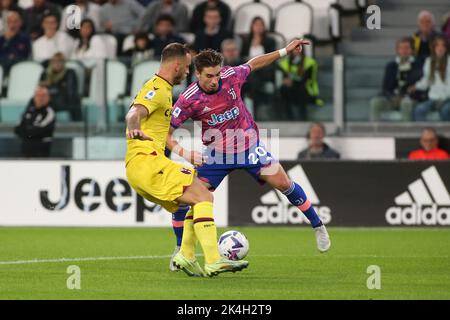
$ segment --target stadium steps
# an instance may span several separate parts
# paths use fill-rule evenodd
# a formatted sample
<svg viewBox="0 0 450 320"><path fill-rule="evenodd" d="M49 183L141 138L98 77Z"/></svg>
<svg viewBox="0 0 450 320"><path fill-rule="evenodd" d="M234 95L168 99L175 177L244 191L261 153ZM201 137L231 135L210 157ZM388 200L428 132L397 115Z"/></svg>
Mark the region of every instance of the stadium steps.
<svg viewBox="0 0 450 320"><path fill-rule="evenodd" d="M340 44L340 50L344 55L363 56L392 56L395 51L395 42L391 42L383 40L379 40L375 41L360 41L344 42Z"/></svg>
<svg viewBox="0 0 450 320"><path fill-rule="evenodd" d="M398 26L405 27L407 26L417 30L417 17L420 11L422 11L424 7L413 7L409 6L404 8L396 10L382 10L381 20L382 32L385 26ZM441 24L442 17L450 11L450 5L445 6L427 6L427 10L434 14L438 25L440 26Z"/></svg>
<svg viewBox="0 0 450 320"><path fill-rule="evenodd" d="M426 1L426 5L429 9L435 6L446 6L447 4L447 12L448 10L448 0L378 0L374 3L378 5L382 8L402 8L414 6L421 6L423 7L425 1Z"/></svg>
<svg viewBox="0 0 450 320"><path fill-rule="evenodd" d="M371 40L369 41L377 40L392 41L394 42L403 37L412 35L415 31L416 27L383 27L380 31L374 30L370 30L370 31L365 28L357 28L352 30L350 37L352 41L364 41Z"/></svg>

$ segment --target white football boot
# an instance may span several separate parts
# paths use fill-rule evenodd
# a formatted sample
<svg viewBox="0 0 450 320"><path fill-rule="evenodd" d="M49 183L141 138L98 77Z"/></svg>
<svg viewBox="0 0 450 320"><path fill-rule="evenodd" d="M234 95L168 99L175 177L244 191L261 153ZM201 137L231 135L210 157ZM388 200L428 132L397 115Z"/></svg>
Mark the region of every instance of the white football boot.
<svg viewBox="0 0 450 320"><path fill-rule="evenodd" d="M322 253L323 253L329 250L331 243L329 235L326 229L325 225L321 225L321 226L314 228L318 250Z"/></svg>
<svg viewBox="0 0 450 320"><path fill-rule="evenodd" d="M179 269L175 266L173 262L174 262L173 260L175 256L180 250L180 246L176 246L172 255L170 261L169 267L170 271L175 272L179 271L181 269Z"/></svg>

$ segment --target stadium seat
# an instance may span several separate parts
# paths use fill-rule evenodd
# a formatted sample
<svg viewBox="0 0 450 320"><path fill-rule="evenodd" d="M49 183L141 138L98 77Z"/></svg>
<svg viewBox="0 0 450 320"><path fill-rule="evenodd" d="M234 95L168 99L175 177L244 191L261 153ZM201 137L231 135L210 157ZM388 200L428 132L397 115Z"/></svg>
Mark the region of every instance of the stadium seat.
<svg viewBox="0 0 450 320"><path fill-rule="evenodd" d="M262 3L250 3L252 2L241 5L236 11L234 15L234 25L233 29L235 34L248 34L250 30L251 23L254 18L258 16L262 17L264 21L267 28L269 29L271 25L272 15L272 11L270 7L266 4Z"/></svg>
<svg viewBox="0 0 450 320"><path fill-rule="evenodd" d="M232 12L232 16L234 16L237 11L237 9L243 5L248 4L253 2L255 1L249 0L223 0L223 2L227 4L230 8Z"/></svg>
<svg viewBox="0 0 450 320"><path fill-rule="evenodd" d="M332 41L332 40L340 37L340 15L339 10L337 5L336 7L336 0L304 0L304 2L310 4L313 10L313 34L315 38L319 41Z"/></svg>
<svg viewBox="0 0 450 320"><path fill-rule="evenodd" d="M97 86L100 80L99 78L98 71L97 67L94 67L91 72L90 80L89 85L89 92L87 97L83 97L82 99L83 119L90 123L96 123L98 119L100 106L97 104L97 100L98 88Z"/></svg>
<svg viewBox="0 0 450 320"><path fill-rule="evenodd" d="M130 96L126 97L123 104L127 108L131 104L132 100L137 94L146 81L147 81L153 77L155 73L159 70L159 65L160 65L159 61L153 60L150 60L141 62L134 66L132 73L131 86Z"/></svg>
<svg viewBox="0 0 450 320"><path fill-rule="evenodd" d="M106 99L108 107L109 121L112 123L116 122L121 119L123 115L121 113L122 109L122 104L119 99L124 96L126 92L127 82L127 68L123 62L113 60L109 60L107 63L106 75L107 83L106 82L107 90L107 95Z"/></svg>
<svg viewBox="0 0 450 320"><path fill-rule="evenodd" d="M132 96L136 95L145 82L152 78L159 69L159 65L160 65L159 61L153 60L148 61L144 61L134 66L132 76L131 94Z"/></svg>
<svg viewBox="0 0 450 320"><path fill-rule="evenodd" d="M85 69L83 65L80 61L74 60L68 60L70 61L66 61L66 68L71 69L76 73L77 79L78 89L80 97L84 96L85 80L86 82L85 75Z"/></svg>
<svg viewBox="0 0 450 320"><path fill-rule="evenodd" d="M313 12L311 7L309 4L297 2L293 2L291 3L287 3L278 8L276 13L274 27L274 31L281 34L285 37L288 42L294 38L301 37L311 34L312 30L313 18ZM292 27L295 22L295 28ZM299 17L303 17L300 20Z"/></svg>
<svg viewBox="0 0 450 320"><path fill-rule="evenodd" d="M287 3L291 3L296 1L294 0L264 0L260 1L262 2L270 6L270 7L274 12L283 5Z"/></svg>
<svg viewBox="0 0 450 320"><path fill-rule="evenodd" d="M281 34L274 32L268 32L267 35L275 40L276 46L277 49L285 47L287 44L287 42L284 36Z"/></svg>
<svg viewBox="0 0 450 320"><path fill-rule="evenodd" d="M115 58L117 54L117 40L113 35L107 34L99 34L105 45L107 53L107 58Z"/></svg>
<svg viewBox="0 0 450 320"><path fill-rule="evenodd" d="M179 34L181 35L180 36L187 42L185 43L192 44L195 42L195 34L188 32L183 32Z"/></svg>
<svg viewBox="0 0 450 320"><path fill-rule="evenodd" d="M134 34L131 34L126 37L125 38L122 45L122 51L124 52L133 48L134 48Z"/></svg>
<svg viewBox="0 0 450 320"><path fill-rule="evenodd" d="M15 123L19 121L21 115L32 96L39 82L39 80L44 69L42 65L33 61L24 61L16 64L11 67L9 77L8 85L6 94L6 98L0 100L1 120L5 122Z"/></svg>
<svg viewBox="0 0 450 320"><path fill-rule="evenodd" d="M129 34L124 40L122 44L122 51L124 52L126 51L134 48L134 34ZM152 34L148 34L149 39L151 40L153 39L153 35Z"/></svg>
<svg viewBox="0 0 450 320"><path fill-rule="evenodd" d="M337 4L339 4L344 12L354 12L358 10L357 1L355 0L337 0Z"/></svg>
<svg viewBox="0 0 450 320"><path fill-rule="evenodd" d="M19 7L23 9L25 9L29 8L33 6L33 0L19 0L18 3Z"/></svg>

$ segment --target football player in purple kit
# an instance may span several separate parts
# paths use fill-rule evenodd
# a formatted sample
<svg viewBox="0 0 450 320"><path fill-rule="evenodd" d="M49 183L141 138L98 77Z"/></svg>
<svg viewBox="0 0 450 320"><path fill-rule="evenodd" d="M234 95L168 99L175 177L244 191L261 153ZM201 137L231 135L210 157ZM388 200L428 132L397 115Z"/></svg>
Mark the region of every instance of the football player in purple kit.
<svg viewBox="0 0 450 320"><path fill-rule="evenodd" d="M235 67L223 66L223 55L211 49L201 51L194 59L197 81L191 84L180 96L173 108L172 114L171 127L167 141L167 147L174 152L192 163L197 169L199 178L206 183L210 190L216 189L224 178L235 169L245 170L261 184L267 183L285 195L291 204L299 208L309 220L315 232L317 247L320 252L326 252L332 245L327 231L304 191L298 184L290 179L279 162L274 159L259 139L259 131L257 125L244 103L241 96L241 89L250 73L265 67L291 52L302 50L302 46L310 43L303 40L294 40L283 49L255 57L244 64ZM205 148L203 155L196 151L187 150L180 146L172 137L173 131L189 119L202 122L202 141ZM178 211L173 214L173 226L177 239L177 244L174 254L178 251L182 241L183 221L189 207L180 207Z"/></svg>

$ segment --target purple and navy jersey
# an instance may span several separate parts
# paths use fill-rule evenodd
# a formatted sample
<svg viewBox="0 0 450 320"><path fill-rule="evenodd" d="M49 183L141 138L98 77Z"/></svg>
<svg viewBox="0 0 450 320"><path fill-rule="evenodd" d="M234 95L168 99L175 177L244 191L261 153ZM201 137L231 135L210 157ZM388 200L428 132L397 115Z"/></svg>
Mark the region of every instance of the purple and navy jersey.
<svg viewBox="0 0 450 320"><path fill-rule="evenodd" d="M180 96L173 108L171 123L172 127L177 128L190 118L195 121L201 121L202 125L202 140L204 145L225 153L235 153L242 152L248 149L251 145L255 144L259 137L258 128L252 116L246 107L241 96L241 89L251 71L250 65L246 64L235 67L225 66L221 68L221 78L219 84L219 89L217 92L210 94L203 91L197 81L190 85Z"/></svg>

